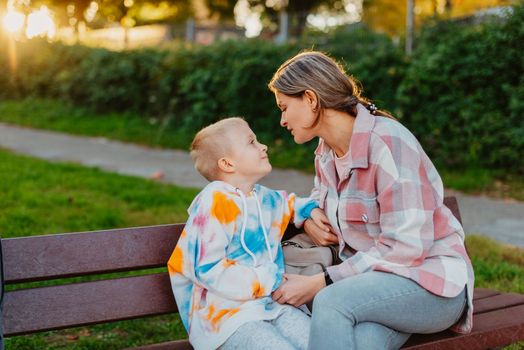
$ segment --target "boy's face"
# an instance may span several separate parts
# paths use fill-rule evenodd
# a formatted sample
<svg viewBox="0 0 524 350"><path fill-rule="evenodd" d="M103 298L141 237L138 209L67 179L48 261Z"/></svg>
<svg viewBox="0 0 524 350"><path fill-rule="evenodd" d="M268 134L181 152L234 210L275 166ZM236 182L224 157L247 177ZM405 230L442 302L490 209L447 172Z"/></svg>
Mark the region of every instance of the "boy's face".
<svg viewBox="0 0 524 350"><path fill-rule="evenodd" d="M245 178L249 181L256 182L271 172L272 168L267 153L267 146L264 145L258 142L256 136L250 128L246 125L240 125L228 132L231 144L231 148L232 154L228 157L232 162L235 168L235 173Z"/></svg>

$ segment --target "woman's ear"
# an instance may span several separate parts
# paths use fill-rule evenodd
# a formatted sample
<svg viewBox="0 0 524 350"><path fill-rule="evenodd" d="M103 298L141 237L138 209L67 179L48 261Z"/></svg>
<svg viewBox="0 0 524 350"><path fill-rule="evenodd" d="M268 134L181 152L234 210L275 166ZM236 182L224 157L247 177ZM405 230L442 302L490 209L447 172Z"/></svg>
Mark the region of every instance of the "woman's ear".
<svg viewBox="0 0 524 350"><path fill-rule="evenodd" d="M234 172L235 169L233 163L227 158L223 157L218 160L218 167L222 172L226 173L230 173Z"/></svg>
<svg viewBox="0 0 524 350"><path fill-rule="evenodd" d="M315 111L318 110L318 98L315 92L311 90L305 90L303 96L305 100L311 108L311 109Z"/></svg>

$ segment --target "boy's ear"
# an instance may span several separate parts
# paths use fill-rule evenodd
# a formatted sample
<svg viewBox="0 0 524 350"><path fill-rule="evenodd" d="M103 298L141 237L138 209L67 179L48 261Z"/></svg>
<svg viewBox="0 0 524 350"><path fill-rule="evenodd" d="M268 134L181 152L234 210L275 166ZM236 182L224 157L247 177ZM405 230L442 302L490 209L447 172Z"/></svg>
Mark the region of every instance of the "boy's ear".
<svg viewBox="0 0 524 350"><path fill-rule="evenodd" d="M220 170L226 173L230 173L234 172L235 169L233 163L227 158L223 157L218 160L218 166Z"/></svg>

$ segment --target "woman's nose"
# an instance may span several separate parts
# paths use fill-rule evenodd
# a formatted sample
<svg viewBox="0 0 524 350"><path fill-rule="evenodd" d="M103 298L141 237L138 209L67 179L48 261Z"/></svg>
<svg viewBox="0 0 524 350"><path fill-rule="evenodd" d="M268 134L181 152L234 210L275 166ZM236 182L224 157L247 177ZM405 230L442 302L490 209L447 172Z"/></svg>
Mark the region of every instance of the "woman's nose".
<svg viewBox="0 0 524 350"><path fill-rule="evenodd" d="M287 122L284 117L284 113L281 114L280 124L282 127L286 127L287 126Z"/></svg>
<svg viewBox="0 0 524 350"><path fill-rule="evenodd" d="M268 148L265 144L261 144L261 147L262 151L267 153Z"/></svg>

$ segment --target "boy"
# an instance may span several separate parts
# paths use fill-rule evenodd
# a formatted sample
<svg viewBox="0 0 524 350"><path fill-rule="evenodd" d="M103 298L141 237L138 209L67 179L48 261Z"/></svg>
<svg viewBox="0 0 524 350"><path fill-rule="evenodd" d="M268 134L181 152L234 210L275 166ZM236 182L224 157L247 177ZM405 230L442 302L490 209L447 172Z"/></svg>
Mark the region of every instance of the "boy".
<svg viewBox="0 0 524 350"><path fill-rule="evenodd" d="M271 171L266 146L259 143L246 122L240 118L228 118L202 129L195 137L191 146L191 154L197 170L210 182L196 197L188 210L189 218L168 264L171 283L181 317L189 336L189 340L195 349L268 349L306 349L308 342L309 318L300 310L288 305L281 305L271 299L271 293L282 283L284 268L283 255L280 240L289 222L293 220L295 225L300 226L308 218L320 223L323 213L316 202L255 184Z"/></svg>

